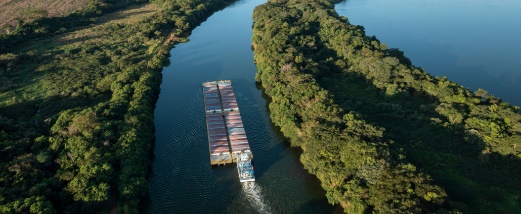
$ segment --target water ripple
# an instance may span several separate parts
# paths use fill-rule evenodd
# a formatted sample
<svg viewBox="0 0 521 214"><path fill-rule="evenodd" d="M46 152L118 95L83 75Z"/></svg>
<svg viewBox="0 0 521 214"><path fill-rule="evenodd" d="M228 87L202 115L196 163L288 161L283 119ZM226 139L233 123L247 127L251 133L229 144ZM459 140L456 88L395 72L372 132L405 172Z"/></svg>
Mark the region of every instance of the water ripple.
<svg viewBox="0 0 521 214"><path fill-rule="evenodd" d="M317 179L306 172L299 161L300 150L291 148L270 121L269 113L266 108L266 101L254 84L255 67L252 53L249 48L251 35L251 20L235 17L250 17L254 7L265 2L264 0L244 0L214 15L194 31L190 43L180 44L171 51L172 64L163 70L163 81L155 112L156 140L154 151L155 156L150 183L150 213L326 213L331 212L332 207L328 205L325 195ZM247 135L254 155L256 181L252 188L246 188L239 182L235 165L210 167L203 98L201 88L201 82L231 78ZM223 55L223 44L230 44ZM240 41L230 34L240 34Z"/></svg>

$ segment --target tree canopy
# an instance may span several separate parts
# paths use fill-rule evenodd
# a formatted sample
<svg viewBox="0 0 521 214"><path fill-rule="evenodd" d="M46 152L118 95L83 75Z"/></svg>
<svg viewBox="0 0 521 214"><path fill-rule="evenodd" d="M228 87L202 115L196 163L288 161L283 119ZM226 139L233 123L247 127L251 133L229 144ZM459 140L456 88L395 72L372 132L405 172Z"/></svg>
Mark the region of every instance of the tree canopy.
<svg viewBox="0 0 521 214"><path fill-rule="evenodd" d="M183 42L194 27L229 1L225 0L172 0L156 1L154 5L134 5L130 8L146 7L150 9L127 18L109 13L126 5L129 1L95 0L86 12L72 14L66 17L41 19L23 25L13 34L1 36L0 59L0 213L93 213L108 212L112 205L117 205L119 212L138 212L139 204L148 193L147 176L150 168L154 138L153 110L159 93L162 67L168 63L169 51L175 42L171 37ZM37 29L47 29L36 33Z"/></svg>
<svg viewBox="0 0 521 214"><path fill-rule="evenodd" d="M416 67L398 49L389 49L375 38L366 36L363 27L350 24L347 18L339 16L333 9L333 1L322 0L310 1L286 0L273 0L256 8L254 13L253 40L255 59L258 70L256 77L272 100L269 106L272 120L290 140L292 145L303 147L301 159L305 167L320 179L330 202L341 205L347 213L458 212L483 212L520 210L521 172L519 168L520 156L514 145L521 139L521 118L518 107L509 104L480 90L474 93L445 78L435 77Z"/></svg>

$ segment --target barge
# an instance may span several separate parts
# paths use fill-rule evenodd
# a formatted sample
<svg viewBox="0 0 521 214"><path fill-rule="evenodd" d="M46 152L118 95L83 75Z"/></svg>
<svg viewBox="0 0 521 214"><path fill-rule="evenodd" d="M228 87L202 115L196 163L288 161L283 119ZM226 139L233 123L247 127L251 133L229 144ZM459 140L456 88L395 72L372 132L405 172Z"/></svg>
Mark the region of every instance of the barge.
<svg viewBox="0 0 521 214"><path fill-rule="evenodd" d="M253 157L246 134L233 88L230 80L220 80L222 81L203 82L203 92L205 104L207 127L210 155L210 161L211 165L217 165L235 162L237 165L237 169L239 176L241 182L255 181L252 161Z"/></svg>
<svg viewBox="0 0 521 214"><path fill-rule="evenodd" d="M222 114L219 95L216 82L213 82L203 84L203 91L205 103L206 118L207 130L209 146L210 157L210 161L212 165L217 165L231 163L234 161L231 155L228 141L226 128Z"/></svg>

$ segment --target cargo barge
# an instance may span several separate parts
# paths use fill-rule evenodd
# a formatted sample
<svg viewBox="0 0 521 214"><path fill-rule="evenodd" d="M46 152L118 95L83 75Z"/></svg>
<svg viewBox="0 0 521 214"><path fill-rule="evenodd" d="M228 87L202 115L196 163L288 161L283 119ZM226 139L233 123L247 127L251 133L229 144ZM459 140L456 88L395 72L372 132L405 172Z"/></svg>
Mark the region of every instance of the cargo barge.
<svg viewBox="0 0 521 214"><path fill-rule="evenodd" d="M253 157L245 131L233 88L230 80L220 80L222 81L203 82L203 91L205 106L211 166L236 162L239 176L241 182L255 181L252 161Z"/></svg>
<svg viewBox="0 0 521 214"><path fill-rule="evenodd" d="M203 91L205 104L206 118L207 130L209 146L210 157L210 161L212 165L219 165L223 164L232 163L233 159L231 155L227 135L227 133L222 113L219 95L216 82L203 83Z"/></svg>

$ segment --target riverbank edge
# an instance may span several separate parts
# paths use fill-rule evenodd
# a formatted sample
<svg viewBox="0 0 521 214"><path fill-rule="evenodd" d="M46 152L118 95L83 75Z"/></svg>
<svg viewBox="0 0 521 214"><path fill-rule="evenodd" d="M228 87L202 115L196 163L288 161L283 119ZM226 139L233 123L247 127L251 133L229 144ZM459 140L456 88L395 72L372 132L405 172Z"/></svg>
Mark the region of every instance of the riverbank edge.
<svg viewBox="0 0 521 214"><path fill-rule="evenodd" d="M103 125L109 126L115 122L121 125L117 132L111 132L113 141L106 140L100 143L102 148L111 148L111 156L99 158L100 162L108 159L110 165L102 165L105 171L97 172L96 176L107 177L104 173L109 174L108 182L99 185L100 189L86 189L84 193L100 192L101 197L84 199L74 195L67 195L68 182L71 178L62 179L63 183L44 183L40 186L48 185L46 195L57 194L51 191L63 192L62 198L54 198L38 195L26 199L18 195L19 200L12 201L1 198L0 210L5 213L34 212L52 213L58 211L85 213L95 212L110 213L132 213L139 212L141 206L148 196L148 181L151 171L153 157L154 133L154 110L160 91L163 67L169 63L169 53L175 44L188 41L188 37L195 28L214 13L236 1L234 0L219 0L203 1L192 0L191 4L180 5L176 2L169 1L158 3L154 1L140 4L156 4L159 8L154 15L161 23L143 19L136 21L140 23L147 21L154 30L149 39L160 41L146 46L148 50L141 61L134 61L129 64L135 67L131 81L114 81L108 91L113 92L105 97L121 105L122 108L102 123L97 123L98 118L104 117L92 111L95 107L87 105L58 112L54 115L49 117L48 121L57 120L54 124L41 125L37 119L34 125L42 130L31 134L37 136L33 148L40 150L45 146L51 145L47 149L58 157L52 164L54 174L45 175L45 179L54 179L59 181L59 175L55 172L67 167L77 171L79 167L91 167L86 163L76 162L82 154L74 154L68 149L63 148L66 141L74 137L68 134L64 134L68 129L67 125L74 116L85 115L78 121L94 124L86 128L91 132ZM9 51L28 39L45 39L55 35L80 29L93 20L86 22L74 22L71 28L64 31L50 32L44 35L29 35L19 32L3 39L10 40L12 46L1 46L2 51ZM76 14L60 18L67 20L75 16L82 16L82 20L101 16L118 9L126 10L122 6L99 12L98 14ZM96 185L95 181L90 181L87 185ZM121 72L123 79L129 73ZM94 145L89 145L91 151L96 149ZM65 161L72 162L67 166L63 166ZM53 27L60 27L61 23L56 23ZM0 139L4 140L5 135L0 135ZM38 22L32 22L31 25L38 25ZM27 143L33 143L31 138ZM81 144L75 141L76 146ZM0 134L5 134L1 129ZM133 90L130 94L128 89Z"/></svg>
<svg viewBox="0 0 521 214"><path fill-rule="evenodd" d="M167 67L170 63L170 51L174 50L176 45L182 43L189 42L188 38L191 34L193 30L215 13L226 8L228 6L237 1L238 0L213 0L203 8L197 7L198 11L203 15L198 18L195 12L190 16L183 17L184 20L190 20L189 28L181 30L178 28L172 28L167 30L171 31L163 38L162 42L152 50L148 61L145 73L151 73L150 81L151 86L158 89L154 93L153 99L147 101L151 104L152 114L150 118L154 119L154 110L160 94L160 86L162 83L162 75L163 69ZM148 191L147 189L146 197L142 198L138 204L138 206L130 208L118 203L112 203L110 213L127 213L127 211L135 210L139 210L141 213L146 211L147 204L150 204ZM152 130L147 131L154 134L154 137L151 141L150 145L152 145L149 151L149 158L153 162L154 157L155 141L155 128L152 124ZM150 162L147 175L147 182L149 181L152 171L152 163Z"/></svg>
<svg viewBox="0 0 521 214"><path fill-rule="evenodd" d="M308 162L314 158L328 156L340 153L329 151L326 145L323 151L317 152L316 145L310 145L306 141L312 139L316 141L324 140L319 137L310 136L311 134L321 135L316 131L312 130L324 125L326 131L332 132L333 131L344 132L339 128L338 122L345 122L341 119L335 118L344 114L342 109L339 109L334 100L330 96L334 94L325 89L317 82L316 77L321 75L309 71L305 71L303 68L307 58L301 54L289 51L283 49L292 45L288 35L282 28L271 25L269 19L255 18L261 16L260 8L270 5L272 10L277 7L283 8L287 5L285 17L280 17L270 14L272 19L284 20L285 27L296 27L287 23L295 22L295 17L289 14L288 8L291 3L284 1L271 1L256 8L254 15L253 40L252 47L254 48L255 60L258 70L256 78L262 85L272 99L270 106L270 114L273 122L281 129L285 136L290 139L293 146L302 147L304 151L301 160L310 173L317 175L326 191L330 203L340 203L347 213L356 212L377 211L382 209L369 201L369 198L363 199L362 195L346 197L346 181L351 182L357 179L347 178L336 185L334 180L339 180L333 175L337 172L329 170L332 175L320 175L317 173L324 173L324 169L325 165L321 167L314 166ZM499 99L491 96L486 97L479 95L474 95L468 90L452 82L447 81L446 78L432 77L423 71L415 69L418 74L432 84L449 84L454 94L452 97L443 97L439 95L441 102L454 103L464 103L470 106L479 105L489 105L496 109L500 104L502 111L506 112L503 116L507 122L506 115L515 114L512 117L516 118L515 113L519 111L519 107L513 106L503 102ZM314 102L312 97L324 96L329 98L324 98L322 104L326 111L331 111L331 115L322 116L316 111L319 116L314 117L301 112L298 110L307 110L293 99L284 98L284 96L292 96L292 93L299 93L296 88L301 83L308 84L300 89L314 95L306 98L306 102ZM482 135L477 137L482 138L490 152L499 153L507 158L511 158L513 151L507 151L499 146L494 147L494 143L501 144L503 147L507 145L509 140L514 140L516 135L519 135L519 124L515 124L510 127L510 134L515 137L505 140L504 136L488 139ZM379 43L375 37L367 37L363 32L363 27L355 27L353 32L354 36L360 36L356 42L360 42L373 45L378 45L377 49L391 51ZM439 194L440 201L434 205L429 205L425 206L420 204L430 201L429 194L434 195L430 193L421 197L428 200L419 203L418 209L424 212L427 207L435 210L444 208L451 209L446 200L447 195ZM263 35L268 28L271 33L276 32L276 36L284 37L288 36L288 41L280 43L279 48L274 50L266 46L271 40L267 37ZM338 19L338 14L334 15L333 3L338 3L338 1L322 1L323 8L316 10L315 13L327 16L332 15L333 19ZM392 168L409 167L416 169L414 165L408 164L406 160L398 160L392 158L395 163L386 167ZM382 158L382 154L387 153L394 156L400 156L404 158L403 154L390 154L391 151L379 145L375 147L379 154L375 156L378 159ZM337 23L329 22L332 28L331 33L342 28L348 28L349 23L346 18L345 20L336 20L344 23L343 26ZM461 125L451 121L449 115L444 115L442 111L442 116L447 116L449 121L446 126L454 126L448 128L455 129L459 133ZM347 113L344 117L349 115L348 120L357 120L361 123L368 123L356 115L356 111L351 113ZM395 53L400 62L413 68L409 60L399 53ZM421 177L426 176L429 183L436 184L431 180L429 175L421 175L423 170L415 172ZM466 129L476 132L477 127L469 127L476 124L464 124ZM380 140L388 141L381 136L373 143L367 142L368 145L381 143ZM329 140L339 138L338 136L328 136L328 138L322 137ZM455 209L465 206L464 205L453 203ZM467 141L471 134L465 133L465 140ZM292 51L304 49L307 47L297 47ZM433 92L425 89L425 94L433 94ZM367 75L367 82L372 81L372 77ZM330 51L342 53L342 50L336 49ZM295 71L293 67L297 67L303 71ZM300 83L291 82L296 79L300 79ZM330 43L325 41L327 47L331 48ZM472 119L472 116L469 112L466 117ZM326 20L320 20L320 25L324 24ZM286 77L287 73L291 73L292 77ZM310 151L323 154L310 154ZM355 136L351 138L360 140L360 138ZM384 147L388 146L393 143L388 142ZM337 61L334 63L350 63ZM266 8L262 13L268 13ZM372 127L378 129L384 130L380 127ZM338 184L345 186L338 188ZM338 163L340 160L331 160ZM290 36L295 39L295 34ZM398 208L403 211L408 209ZM301 8L307 6L298 5ZM365 203L359 200L367 200ZM329 11L325 13L322 9ZM442 188L440 193L445 191ZM336 58L332 58L333 63ZM513 155L516 156L515 149ZM430 84L429 87L435 87ZM407 86L413 89L413 86ZM368 139L366 135L364 139ZM354 39L347 42L352 42Z"/></svg>

